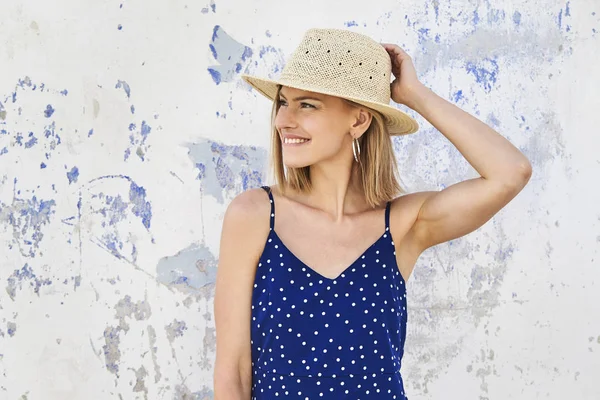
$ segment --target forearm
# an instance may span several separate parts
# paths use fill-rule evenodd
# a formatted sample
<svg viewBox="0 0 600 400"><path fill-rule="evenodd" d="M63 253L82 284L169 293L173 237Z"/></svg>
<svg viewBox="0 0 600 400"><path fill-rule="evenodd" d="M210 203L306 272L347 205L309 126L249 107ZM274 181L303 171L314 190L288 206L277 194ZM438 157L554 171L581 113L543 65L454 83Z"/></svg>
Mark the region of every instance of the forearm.
<svg viewBox="0 0 600 400"><path fill-rule="evenodd" d="M414 92L413 101L408 106L420 114L427 120L451 142L481 176L489 180L495 180L507 183L514 183L515 179L528 178L531 168L528 159L514 146L506 139L488 125L439 96L424 85L420 85Z"/></svg>

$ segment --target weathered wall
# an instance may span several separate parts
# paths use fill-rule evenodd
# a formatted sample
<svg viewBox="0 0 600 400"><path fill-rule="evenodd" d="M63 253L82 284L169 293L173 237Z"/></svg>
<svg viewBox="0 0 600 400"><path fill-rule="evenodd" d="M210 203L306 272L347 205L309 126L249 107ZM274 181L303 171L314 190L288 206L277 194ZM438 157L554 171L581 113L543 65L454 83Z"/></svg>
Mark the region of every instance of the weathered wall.
<svg viewBox="0 0 600 400"><path fill-rule="evenodd" d="M429 249L420 259L409 284L409 330L403 371L410 399L600 399L600 267L600 192L597 186L599 170L600 4L593 0L574 2L535 1L499 2L380 1L366 6L363 2L283 1L276 0L212 2L158 1L23 1L2 1L0 36L0 287L0 399L212 399L212 372L215 348L213 299L221 221L226 205L236 193L269 182L267 175L269 103L240 80L241 71L276 76L307 27L343 27L371 35L378 41L399 43L413 56L420 78L437 93L479 117L507 137L530 158L535 172L527 188L484 227L463 238ZM417 114L421 132L394 141L408 191L439 189L476 174L451 144Z"/></svg>

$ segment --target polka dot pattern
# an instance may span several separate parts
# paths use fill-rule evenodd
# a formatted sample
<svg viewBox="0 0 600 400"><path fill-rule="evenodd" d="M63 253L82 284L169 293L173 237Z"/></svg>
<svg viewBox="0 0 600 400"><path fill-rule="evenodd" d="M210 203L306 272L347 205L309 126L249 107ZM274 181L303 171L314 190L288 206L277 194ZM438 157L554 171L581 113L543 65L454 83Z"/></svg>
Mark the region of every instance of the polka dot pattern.
<svg viewBox="0 0 600 400"><path fill-rule="evenodd" d="M389 229L389 202L386 208L386 227L384 233L361 255L335 279L324 277L294 256L276 234L274 227L275 212L273 199L269 186L264 186L271 202L271 229L257 268L253 289L251 314L252 400L273 399L279 397L290 399L388 399L407 400L400 371L406 334L407 315L406 306L406 285L397 267L393 242Z"/></svg>

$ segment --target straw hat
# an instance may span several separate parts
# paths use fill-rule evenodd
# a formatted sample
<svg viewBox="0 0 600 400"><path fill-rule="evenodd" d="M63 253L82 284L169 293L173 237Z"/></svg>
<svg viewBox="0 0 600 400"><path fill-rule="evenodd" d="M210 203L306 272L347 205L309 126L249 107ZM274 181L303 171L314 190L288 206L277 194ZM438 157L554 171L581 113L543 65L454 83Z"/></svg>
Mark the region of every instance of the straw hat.
<svg viewBox="0 0 600 400"><path fill-rule="evenodd" d="M407 114L390 105L391 60L389 55L382 45L365 35L342 29L324 29L314 28L306 31L302 40L286 64L278 80L274 80L243 74L242 78L249 84L266 97L273 100L277 92L277 84L308 91L345 98L380 112L385 116L390 135L403 135L416 132L419 127L417 122Z"/></svg>

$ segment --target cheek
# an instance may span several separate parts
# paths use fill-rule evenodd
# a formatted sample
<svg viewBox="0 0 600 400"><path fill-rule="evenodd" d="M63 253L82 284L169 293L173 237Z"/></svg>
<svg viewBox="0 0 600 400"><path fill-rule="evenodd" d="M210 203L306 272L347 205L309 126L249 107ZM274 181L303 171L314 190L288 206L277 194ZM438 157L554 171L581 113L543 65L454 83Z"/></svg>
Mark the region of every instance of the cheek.
<svg viewBox="0 0 600 400"><path fill-rule="evenodd" d="M319 140L320 141L329 148L335 149L339 149L342 145L344 140L344 136L348 134L344 127L334 121L329 120L324 122L320 131Z"/></svg>

